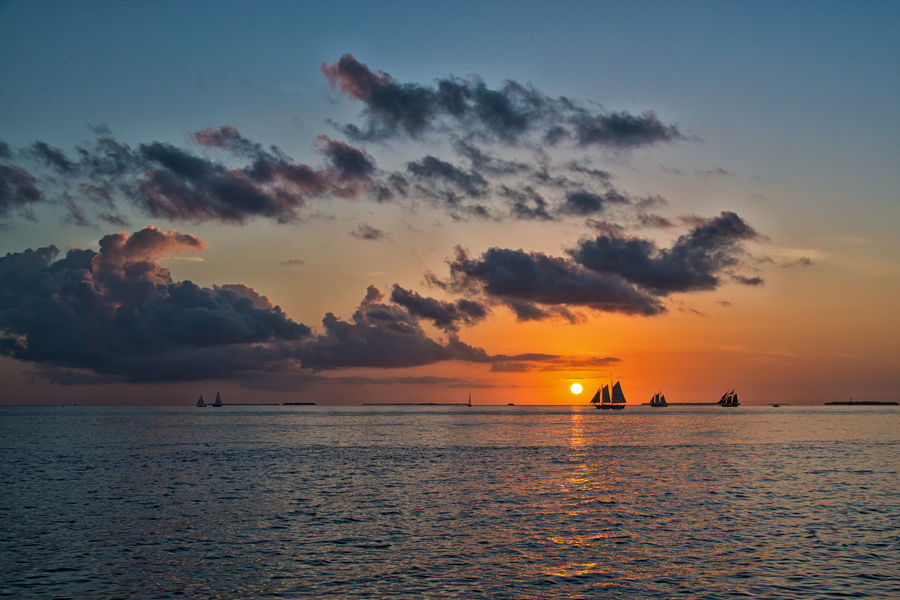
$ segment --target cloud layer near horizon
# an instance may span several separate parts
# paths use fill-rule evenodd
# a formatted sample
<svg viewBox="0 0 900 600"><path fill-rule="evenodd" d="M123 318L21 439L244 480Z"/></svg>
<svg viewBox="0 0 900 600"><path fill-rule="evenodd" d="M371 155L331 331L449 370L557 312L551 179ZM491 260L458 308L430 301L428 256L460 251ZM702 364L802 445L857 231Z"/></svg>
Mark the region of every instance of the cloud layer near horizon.
<svg viewBox="0 0 900 600"><path fill-rule="evenodd" d="M175 253L201 251L207 244L195 236L148 226L130 235L120 233L105 235L99 242L99 251L71 249L62 257L54 245L7 255L0 259L0 354L45 366L41 374L59 383L85 383L124 379L135 383L237 378L267 372L292 375L299 382L309 379L311 372L354 367L391 368L420 366L450 360L499 365L531 363L551 355L490 356L485 350L464 343L455 335L460 324L473 324L487 315L485 307L472 300L439 301L395 285L389 299L372 285L349 322L327 313L321 334L291 319L267 298L244 284L229 284L204 288L189 281L174 281L159 259ZM421 319L450 334L444 342L431 338L420 324Z"/></svg>
<svg viewBox="0 0 900 600"><path fill-rule="evenodd" d="M449 261L450 276L446 281L432 274L428 279L443 290L484 296L492 302L504 304L514 312L519 320L538 320L559 315L573 322L577 320L570 308L581 307L602 311L649 316L666 311L662 298L672 293L715 289L720 283L722 274L729 274L732 280L747 285L759 285L763 281L758 277L750 277L734 272L744 256L742 242L759 239L760 235L733 212L722 212L719 216L708 219L692 218L693 228L675 241L671 248L659 248L650 240L622 236L614 232L580 240L567 257L556 257L541 253L491 247L476 259L464 249L457 246L455 257Z"/></svg>

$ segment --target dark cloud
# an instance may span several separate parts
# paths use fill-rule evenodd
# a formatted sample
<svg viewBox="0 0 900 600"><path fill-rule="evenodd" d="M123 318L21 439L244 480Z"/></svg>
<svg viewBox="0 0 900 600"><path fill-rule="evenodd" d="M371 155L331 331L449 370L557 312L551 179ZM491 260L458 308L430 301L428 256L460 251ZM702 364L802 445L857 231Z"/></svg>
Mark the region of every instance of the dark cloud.
<svg viewBox="0 0 900 600"><path fill-rule="evenodd" d="M664 308L656 298L635 288L618 275L593 272L570 260L522 250L491 248L478 259L470 258L465 250L458 247L456 257L450 264L450 280L444 283L445 287L459 291L482 292L489 297L510 307L520 320L541 319L556 314L546 308L563 305L587 307L598 310L631 314L651 315L663 312Z"/></svg>
<svg viewBox="0 0 900 600"><path fill-rule="evenodd" d="M374 160L366 153L343 142L334 140L324 135L320 135L316 138L324 145L322 151L329 159L331 164L336 170L340 179L350 180L357 179L367 179L375 170Z"/></svg>
<svg viewBox="0 0 900 600"><path fill-rule="evenodd" d="M576 161L572 161L567 164L567 168L572 172L587 175L603 184L608 184L612 178L611 174L607 171L586 166Z"/></svg>
<svg viewBox="0 0 900 600"><path fill-rule="evenodd" d="M552 98L530 86L508 80L498 89L492 89L480 80L451 77L438 80L435 86L397 82L389 74L371 69L349 53L332 64L323 61L321 69L334 88L344 94L364 103L366 121L363 127L348 125L342 128L345 134L357 139L370 140L400 136L419 137L452 121L455 128L462 128L470 134L511 144L520 143L532 134L543 143L555 144L570 138L581 146L596 145L619 148L627 148L676 140L682 137L676 126L662 124L653 112L634 115L624 112L600 112L589 109L565 98Z"/></svg>
<svg viewBox="0 0 900 600"><path fill-rule="evenodd" d="M598 233L606 236L617 237L624 235L626 231L624 226L601 219L592 218L588 218L585 222L586 225Z"/></svg>
<svg viewBox="0 0 900 600"><path fill-rule="evenodd" d="M110 234L100 240L100 250L69 250L62 259L54 246L10 254L0 259L0 332L0 351L7 356L51 366L85 370L132 381L169 381L217 377L226 378L257 369L269 369L284 357L277 344L294 342L310 335L308 327L290 320L278 307L252 289L242 285L202 288L189 281L174 282L168 270L156 260L169 253L201 249L206 244L194 236L147 227L132 235Z"/></svg>
<svg viewBox="0 0 900 600"><path fill-rule="evenodd" d="M592 215L603 212L609 204L614 204L620 205L629 204L629 199L614 190L610 190L600 194L593 193L581 190L567 193L564 203L559 208L560 213L584 216Z"/></svg>
<svg viewBox="0 0 900 600"><path fill-rule="evenodd" d="M4 218L11 212L15 210L27 210L29 206L42 200L44 196L37 186L37 181L28 171L16 166L0 165L0 219Z"/></svg>
<svg viewBox="0 0 900 600"><path fill-rule="evenodd" d="M555 219L548 211L548 204L544 197L530 186L527 185L517 189L511 188L504 185L499 189L499 194L509 199L511 213L514 218L526 220L542 220L547 221Z"/></svg>
<svg viewBox="0 0 900 600"><path fill-rule="evenodd" d="M497 157L481 149L472 143L455 137L452 141L453 150L459 155L469 159L473 171L495 175L512 175L531 172L532 168L529 164L518 161L505 160Z"/></svg>
<svg viewBox="0 0 900 600"><path fill-rule="evenodd" d="M201 129L190 136L199 146L221 150L246 163L243 167L232 168L188 149L161 142L148 142L134 149L107 136L99 138L90 145L76 147L76 158L71 158L61 150L39 141L18 154L53 174L46 182L56 191L61 187L63 198L71 198L77 208L70 211L70 219L81 214L80 220L87 221L82 198L100 203L108 216L120 200L134 205L150 216L190 222L216 221L230 223L243 223L250 219L265 218L283 222L295 221L308 199L332 196L352 199L366 193L383 200L393 194L389 186L372 178L375 168L374 160L366 153L347 144L324 136L319 137L320 149L328 163L321 169L291 160L275 146L267 148L246 138L234 126ZM40 180L18 166L2 166L0 173L0 201L7 207L43 199Z"/></svg>
<svg viewBox="0 0 900 600"><path fill-rule="evenodd" d="M469 346L452 335L445 344L429 338L420 327L416 316L402 306L381 303L384 296L375 286L370 286L366 298L360 305L350 322L344 321L329 312L323 320L324 333L301 345L298 354L304 367L317 370L359 367L391 368L419 366L447 360L459 360L485 363L490 361L489 357L483 349Z"/></svg>
<svg viewBox="0 0 900 600"><path fill-rule="evenodd" d="M697 174L704 177L724 176L728 176L732 174L730 171L721 167L717 167L709 169L703 170L698 170Z"/></svg>
<svg viewBox="0 0 900 600"><path fill-rule="evenodd" d="M255 162L251 174L235 171L171 145L154 142L140 146L142 156L155 167L144 175L139 182L139 202L148 214L176 220L195 222L211 220L240 223L251 217L262 216L284 221L294 220L303 201L301 194L271 193L259 184L273 182L284 174L279 171L279 164ZM312 171L294 180L316 191L324 186Z"/></svg>
<svg viewBox="0 0 900 600"><path fill-rule="evenodd" d="M207 128L193 133L191 137L201 146L218 148L227 150L235 155L250 158L255 158L266 154L261 145L253 142L243 136L235 127L226 125L217 129Z"/></svg>
<svg viewBox="0 0 900 600"><path fill-rule="evenodd" d="M450 163L429 155L418 161L407 163L407 170L420 181L435 185L442 185L449 186L458 190L468 197L477 197L484 196L488 189L488 183L482 175L476 171L465 171Z"/></svg>
<svg viewBox="0 0 900 600"><path fill-rule="evenodd" d="M240 283L203 288L189 281L173 281L169 270L158 261L165 256L204 249L206 243L194 236L149 226L130 235L123 233L104 235L97 250L69 250L62 258L55 245L0 257L0 354L39 365L42 374L62 384L111 381L154 382L233 378L262 382L266 373L282 378L308 379L310 371L354 367L390 368L423 365L450 359L487 364L495 360L482 349L463 343L455 334L460 325L473 324L487 315L484 305L468 299L440 302L395 285L390 302L372 285L349 322L328 313L323 320L324 332L314 335L308 327L289 318L267 297ZM450 334L444 342L430 338L420 326L420 320L429 320Z"/></svg>
<svg viewBox="0 0 900 600"><path fill-rule="evenodd" d="M764 284L764 280L758 276L749 277L740 275L735 275L731 277L735 281L744 285L753 286L759 286Z"/></svg>
<svg viewBox="0 0 900 600"><path fill-rule="evenodd" d="M707 219L691 218L694 227L690 232L679 237L670 249L659 249L649 240L602 235L593 239L583 240L569 253L577 263L596 273L614 274L629 282L661 295L678 292L714 289L719 283L718 273L737 264L742 253L741 241L759 239L760 235L733 212L722 212L718 217Z"/></svg>
<svg viewBox="0 0 900 600"><path fill-rule="evenodd" d="M617 112L599 115L582 110L573 120L575 136L579 145L584 146L595 145L628 148L674 141L683 137L675 126L662 124L654 112L646 112L640 115L634 115L624 112Z"/></svg>
<svg viewBox="0 0 900 600"><path fill-rule="evenodd" d="M781 266L786 268L793 267L809 267L815 264L811 257L804 256L795 260L791 260L782 262Z"/></svg>
<svg viewBox="0 0 900 600"><path fill-rule="evenodd" d="M418 317L430 320L435 326L448 331L457 331L460 324L472 325L486 317L488 311L481 303L466 299L461 299L453 303L422 296L415 291L407 290L396 284L392 287L391 298L392 302L407 309L410 313Z"/></svg>
<svg viewBox="0 0 900 600"><path fill-rule="evenodd" d="M55 171L61 174L68 174L72 172L77 168L75 163L71 162L62 150L49 146L46 142L38 141L33 144L26 152L44 163Z"/></svg>
<svg viewBox="0 0 900 600"><path fill-rule="evenodd" d="M350 233L351 235L360 239L365 240L374 241L382 239L386 237L386 234L381 230L366 224L360 224L357 229Z"/></svg>
<svg viewBox="0 0 900 600"><path fill-rule="evenodd" d="M639 212L638 217L638 223L643 227L665 229L675 227L675 224L661 215L653 214L648 214L643 212Z"/></svg>

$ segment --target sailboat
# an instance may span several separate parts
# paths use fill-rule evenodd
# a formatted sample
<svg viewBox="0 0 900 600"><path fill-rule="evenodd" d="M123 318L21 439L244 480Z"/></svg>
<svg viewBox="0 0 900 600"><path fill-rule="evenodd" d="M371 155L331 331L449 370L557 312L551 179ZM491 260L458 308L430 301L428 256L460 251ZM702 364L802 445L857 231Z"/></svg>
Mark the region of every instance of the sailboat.
<svg viewBox="0 0 900 600"><path fill-rule="evenodd" d="M620 383L617 381L614 386L612 392L612 399L611 403L610 408L615 409L625 409L626 400L622 391Z"/></svg>
<svg viewBox="0 0 900 600"><path fill-rule="evenodd" d="M220 395L218 391L217 392L217 393L215 401L212 406L216 407L220 407L223 406L222 400Z"/></svg>
<svg viewBox="0 0 900 600"><path fill-rule="evenodd" d="M667 407L668 405L664 395L658 392L653 396L651 397L650 402L650 406L655 407Z"/></svg>
<svg viewBox="0 0 900 600"><path fill-rule="evenodd" d="M610 394L608 385L604 385L603 387L598 389L590 402L591 404L595 404L597 409L607 409L611 408Z"/></svg>
<svg viewBox="0 0 900 600"><path fill-rule="evenodd" d="M590 403L595 404L597 409L624 409L626 401L619 382L617 381L613 387L611 396L609 386L604 384L603 387L597 390Z"/></svg>
<svg viewBox="0 0 900 600"><path fill-rule="evenodd" d="M207 405L206 404L203 399L202 395L201 394L198 400L197 399L196 406L199 407L204 407Z"/></svg>
<svg viewBox="0 0 900 600"><path fill-rule="evenodd" d="M730 407L735 407L740 405L737 393L733 390L724 394L720 399L717 404L721 406Z"/></svg>
<svg viewBox="0 0 900 600"><path fill-rule="evenodd" d="M467 406L471 407L472 405L471 397L471 393L469 393L468 398Z"/></svg>

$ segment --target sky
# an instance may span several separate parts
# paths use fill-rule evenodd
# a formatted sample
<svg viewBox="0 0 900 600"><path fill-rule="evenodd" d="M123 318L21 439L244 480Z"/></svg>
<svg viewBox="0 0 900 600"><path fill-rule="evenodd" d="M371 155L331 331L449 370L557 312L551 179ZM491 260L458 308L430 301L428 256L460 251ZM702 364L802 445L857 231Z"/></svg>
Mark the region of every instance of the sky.
<svg viewBox="0 0 900 600"><path fill-rule="evenodd" d="M0 404L185 404L221 392L226 402L452 402L538 404L586 403L599 386L619 380L630 404L662 391L671 402L713 401L734 388L746 404L896 399L900 381L900 38L896 34L900 5L894 2L651 2L493 3L85 2L0 2Z"/></svg>

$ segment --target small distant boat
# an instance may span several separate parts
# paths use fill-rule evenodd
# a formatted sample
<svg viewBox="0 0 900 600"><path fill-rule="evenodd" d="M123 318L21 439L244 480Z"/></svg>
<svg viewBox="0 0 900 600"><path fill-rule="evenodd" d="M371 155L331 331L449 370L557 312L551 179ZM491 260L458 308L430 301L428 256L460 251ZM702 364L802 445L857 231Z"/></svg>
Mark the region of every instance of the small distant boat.
<svg viewBox="0 0 900 600"><path fill-rule="evenodd" d="M218 391L217 392L216 398L212 406L216 407L220 407L223 406L223 403L220 395Z"/></svg>
<svg viewBox="0 0 900 600"><path fill-rule="evenodd" d="M726 407L736 407L740 405L737 393L733 390L724 394L717 403L718 405Z"/></svg>
<svg viewBox="0 0 900 600"><path fill-rule="evenodd" d="M198 400L197 399L196 406L199 407L205 407L207 406L201 394Z"/></svg>
<svg viewBox="0 0 900 600"><path fill-rule="evenodd" d="M469 393L468 398L467 406L471 407L472 406L471 393Z"/></svg>
<svg viewBox="0 0 900 600"><path fill-rule="evenodd" d="M601 409L624 409L626 402L624 395L621 388L620 382L617 381L613 387L611 396L608 384L597 390L590 403L595 404L596 408Z"/></svg>
<svg viewBox="0 0 900 600"><path fill-rule="evenodd" d="M668 404L664 395L659 393L659 392L652 396L650 400L649 405L653 407L667 407Z"/></svg>

